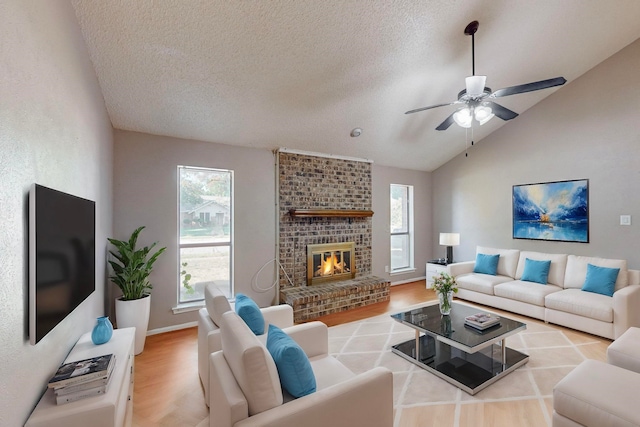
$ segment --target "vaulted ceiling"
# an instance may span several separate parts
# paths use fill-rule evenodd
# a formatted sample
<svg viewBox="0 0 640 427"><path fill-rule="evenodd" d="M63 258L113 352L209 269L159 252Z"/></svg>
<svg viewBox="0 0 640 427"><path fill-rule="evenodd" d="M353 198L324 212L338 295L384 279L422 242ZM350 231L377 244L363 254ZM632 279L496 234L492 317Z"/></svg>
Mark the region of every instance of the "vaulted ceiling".
<svg viewBox="0 0 640 427"><path fill-rule="evenodd" d="M567 84L640 37L640 1L634 0L290 0L108 0L72 0L101 86L111 121L115 128L226 144L273 149L279 147L370 159L382 165L432 171L464 150L470 135L455 124L446 131L434 130L457 106L448 106L408 115L404 111L455 100L471 70L471 39L462 32L468 23L477 19L481 25L475 36L476 74L488 75L486 85L494 89L560 76L567 78ZM555 88L500 98L500 104L522 115L530 107L563 88ZM510 126L521 118L506 122L496 118L473 130L476 142L503 126ZM352 128L363 128L358 138L349 137Z"/></svg>

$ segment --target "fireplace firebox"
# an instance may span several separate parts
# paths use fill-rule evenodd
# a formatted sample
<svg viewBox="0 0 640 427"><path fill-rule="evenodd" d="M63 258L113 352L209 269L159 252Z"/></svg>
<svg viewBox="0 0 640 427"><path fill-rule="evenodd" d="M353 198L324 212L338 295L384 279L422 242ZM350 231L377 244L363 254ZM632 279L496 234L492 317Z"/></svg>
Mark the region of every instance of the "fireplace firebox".
<svg viewBox="0 0 640 427"><path fill-rule="evenodd" d="M347 242L343 243L335 243L307 245L307 286L337 280L346 280L354 278L356 270L355 261L355 242Z"/></svg>

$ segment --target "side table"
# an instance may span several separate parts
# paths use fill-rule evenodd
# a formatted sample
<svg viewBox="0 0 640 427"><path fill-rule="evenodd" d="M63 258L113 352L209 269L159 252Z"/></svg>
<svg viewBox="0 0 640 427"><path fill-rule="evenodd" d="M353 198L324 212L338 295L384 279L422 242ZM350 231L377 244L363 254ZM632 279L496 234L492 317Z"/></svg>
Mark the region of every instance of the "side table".
<svg viewBox="0 0 640 427"><path fill-rule="evenodd" d="M438 275L443 272L447 272L447 267L446 263L439 263L441 262L436 263L435 261L431 261L426 263L426 288L430 290L434 281L433 277Z"/></svg>

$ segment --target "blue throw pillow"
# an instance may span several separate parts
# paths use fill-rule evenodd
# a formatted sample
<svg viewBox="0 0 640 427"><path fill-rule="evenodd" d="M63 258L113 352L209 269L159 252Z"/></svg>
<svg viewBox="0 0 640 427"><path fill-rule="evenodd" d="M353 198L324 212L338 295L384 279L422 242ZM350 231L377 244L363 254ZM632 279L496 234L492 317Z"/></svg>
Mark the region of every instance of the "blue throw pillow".
<svg viewBox="0 0 640 427"><path fill-rule="evenodd" d="M474 268L474 273L479 273L493 275L497 275L497 267L499 259L499 254L493 255L481 254L477 254L476 260Z"/></svg>
<svg viewBox="0 0 640 427"><path fill-rule="evenodd" d="M534 260L527 258L525 260L524 270L521 279L522 281L526 281L538 283L546 285L551 262L550 260L542 261Z"/></svg>
<svg viewBox="0 0 640 427"><path fill-rule="evenodd" d="M266 346L268 350L273 358L277 368L282 387L290 394L295 397L301 397L312 393L316 391L316 380L307 355L297 343L283 331L275 325L269 324Z"/></svg>
<svg viewBox="0 0 640 427"><path fill-rule="evenodd" d="M586 278L582 288L583 291L591 292L609 296L613 295L615 288L615 284L620 268L611 268L601 267L590 264L588 264Z"/></svg>
<svg viewBox="0 0 640 427"><path fill-rule="evenodd" d="M236 313L242 318L256 336L264 334L265 321L263 315L258 306L251 298L243 294L240 293L236 295L235 308Z"/></svg>

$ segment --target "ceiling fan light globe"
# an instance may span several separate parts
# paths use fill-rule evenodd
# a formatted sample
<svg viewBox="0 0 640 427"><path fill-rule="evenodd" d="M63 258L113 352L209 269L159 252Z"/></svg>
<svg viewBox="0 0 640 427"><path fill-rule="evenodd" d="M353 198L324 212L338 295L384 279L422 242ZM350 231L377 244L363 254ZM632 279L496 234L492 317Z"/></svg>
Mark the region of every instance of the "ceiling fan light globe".
<svg viewBox="0 0 640 427"><path fill-rule="evenodd" d="M486 80L486 76L479 76L475 75L471 76L465 78L466 91L468 96L479 96L483 94Z"/></svg>
<svg viewBox="0 0 640 427"><path fill-rule="evenodd" d="M494 117L494 115L491 108L483 105L479 105L481 106L477 106L474 110L474 115L476 120L482 125L486 123Z"/></svg>
<svg viewBox="0 0 640 427"><path fill-rule="evenodd" d="M473 117L469 108L465 107L465 108L460 109L453 114L453 118L456 123L463 128L467 128L471 127Z"/></svg>

